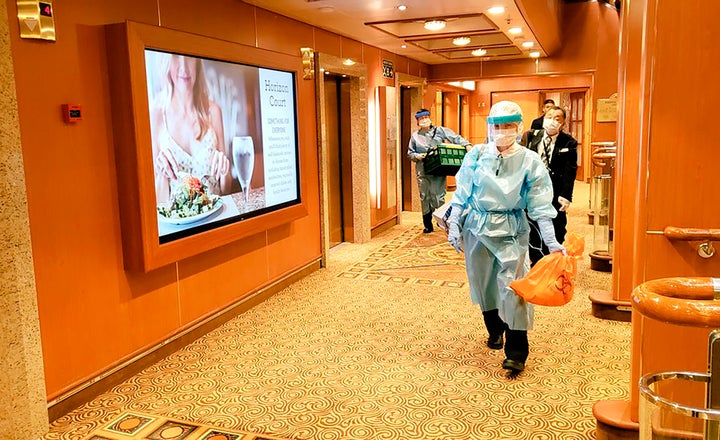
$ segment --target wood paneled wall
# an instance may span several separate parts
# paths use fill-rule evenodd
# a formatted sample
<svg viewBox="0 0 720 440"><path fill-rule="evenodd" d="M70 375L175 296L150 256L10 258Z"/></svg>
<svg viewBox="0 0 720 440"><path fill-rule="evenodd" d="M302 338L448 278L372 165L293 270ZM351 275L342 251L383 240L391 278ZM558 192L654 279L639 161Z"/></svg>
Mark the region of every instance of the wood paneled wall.
<svg viewBox="0 0 720 440"><path fill-rule="evenodd" d="M57 43L19 39L16 2L7 2L21 129L48 400L55 399L152 347L162 343L190 326L320 258L321 250L318 184L318 163L314 82L298 79L298 117L301 171L308 181L308 190L301 195L308 204L308 216L146 274L129 273L123 270L120 224L116 177L108 70L104 25L128 20L166 27L236 43L239 51L248 45L300 57L300 47L313 47L318 51L363 62L379 72L382 57L394 59L396 71L427 77L427 66L234 0L199 2L192 0L129 0L121 2L95 2L64 0L55 7ZM63 122L60 109L65 102L82 105L84 120L72 126ZM375 85L383 79L371 78Z"/></svg>

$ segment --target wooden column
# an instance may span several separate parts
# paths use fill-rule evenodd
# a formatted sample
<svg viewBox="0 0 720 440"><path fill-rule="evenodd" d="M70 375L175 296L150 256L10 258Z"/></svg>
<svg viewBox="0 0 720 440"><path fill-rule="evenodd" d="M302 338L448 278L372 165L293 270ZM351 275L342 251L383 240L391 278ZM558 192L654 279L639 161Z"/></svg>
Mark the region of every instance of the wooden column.
<svg viewBox="0 0 720 440"><path fill-rule="evenodd" d="M617 300L629 301L633 288L646 281L666 277L704 277L720 275L720 255L705 259L698 255L699 241L672 241L662 233L668 226L709 229L720 226L720 185L719 176L720 152L713 132L718 120L717 103L720 98L720 85L716 78L720 63L720 36L712 32L720 7L719 2L686 2L635 0L622 3L621 37L620 41L618 150L614 240L613 294ZM649 372L686 370L703 372L707 370L707 329L666 324L633 312L633 330L630 398L628 402L599 402L594 409L598 420L609 423L616 417L617 426L638 421L638 379Z"/></svg>

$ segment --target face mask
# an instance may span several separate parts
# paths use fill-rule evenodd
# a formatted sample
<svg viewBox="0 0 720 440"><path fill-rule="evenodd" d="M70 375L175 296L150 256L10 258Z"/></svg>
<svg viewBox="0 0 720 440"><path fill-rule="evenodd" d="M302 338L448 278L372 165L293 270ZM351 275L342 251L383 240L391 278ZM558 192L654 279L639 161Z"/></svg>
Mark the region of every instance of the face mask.
<svg viewBox="0 0 720 440"><path fill-rule="evenodd" d="M420 120L419 125L420 127L425 128L430 127L431 123L431 122L429 119L425 119L421 121Z"/></svg>
<svg viewBox="0 0 720 440"><path fill-rule="evenodd" d="M553 136L558 133L561 125L559 122L553 119L551 119L547 118L543 120L543 127L547 134L551 136Z"/></svg>
<svg viewBox="0 0 720 440"><path fill-rule="evenodd" d="M496 129L494 136L494 141L497 146L504 147L511 145L516 141L517 133L517 129Z"/></svg>

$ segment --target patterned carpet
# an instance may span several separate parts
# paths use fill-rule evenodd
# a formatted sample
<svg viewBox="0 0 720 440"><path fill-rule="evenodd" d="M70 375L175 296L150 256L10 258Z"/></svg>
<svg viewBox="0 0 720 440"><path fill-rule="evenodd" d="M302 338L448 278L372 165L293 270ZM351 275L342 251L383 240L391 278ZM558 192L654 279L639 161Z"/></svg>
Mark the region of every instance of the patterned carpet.
<svg viewBox="0 0 720 440"><path fill-rule="evenodd" d="M364 245L344 244L332 249L327 268L316 272L75 411L55 421L46 439L87 439L126 412L202 425L221 431L294 439L563 439L595 439L592 406L597 400L629 398L630 324L593 318L588 296L594 289L609 289L610 274L590 271L588 257L580 261L574 300L562 308L536 307L535 329L530 334L530 355L525 372L511 380L500 367L504 355L487 348L480 309L471 305L461 260L444 240L442 231L424 236L418 213L405 213L402 223ZM579 184L571 211L569 230L585 234L588 250L592 250L592 226L587 224L587 185Z"/></svg>
<svg viewBox="0 0 720 440"><path fill-rule="evenodd" d="M166 418L137 413L127 412L112 420L108 425L96 430L89 438L89 440L122 440L137 439L160 440L288 440L275 437L258 436L252 433L234 432L218 429L184 421L170 420Z"/></svg>

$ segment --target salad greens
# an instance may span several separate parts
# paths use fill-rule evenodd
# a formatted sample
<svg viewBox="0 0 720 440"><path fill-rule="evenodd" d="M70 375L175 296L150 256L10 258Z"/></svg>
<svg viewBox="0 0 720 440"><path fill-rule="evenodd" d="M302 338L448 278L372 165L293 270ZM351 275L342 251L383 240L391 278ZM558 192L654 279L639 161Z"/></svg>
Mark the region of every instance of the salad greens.
<svg viewBox="0 0 720 440"><path fill-rule="evenodd" d="M204 184L197 177L187 174L179 177L179 182L175 185L171 195L171 201L165 204L158 205L157 209L159 213L165 217L174 219L192 217L213 210L220 201L220 197L209 192L208 187Z"/></svg>

